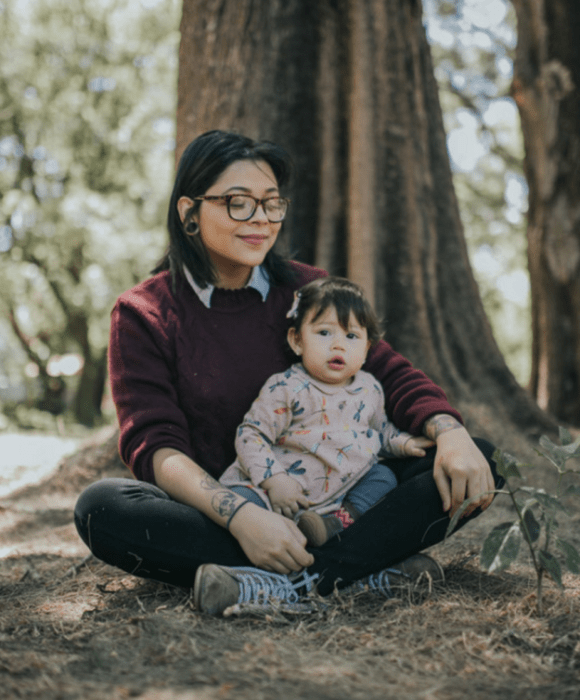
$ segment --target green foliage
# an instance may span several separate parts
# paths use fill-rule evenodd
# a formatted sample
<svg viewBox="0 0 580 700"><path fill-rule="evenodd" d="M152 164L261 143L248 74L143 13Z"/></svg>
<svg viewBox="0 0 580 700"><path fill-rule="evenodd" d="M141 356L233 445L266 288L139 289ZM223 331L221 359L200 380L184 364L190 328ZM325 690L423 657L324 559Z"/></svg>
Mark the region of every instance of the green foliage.
<svg viewBox="0 0 580 700"><path fill-rule="evenodd" d="M485 308L501 351L517 379L524 385L529 380L531 333L528 287L526 226L527 186L523 172L523 139L516 107L510 95L516 35L515 11L509 0L424 0L426 26L440 92L457 196L474 274L478 283Z"/></svg>
<svg viewBox="0 0 580 700"><path fill-rule="evenodd" d="M25 355L11 369L21 373L25 360L37 366L41 381L48 382L50 357L76 352L84 359L86 396L77 404L81 419L98 413L99 391L94 382L101 382L108 335L109 313L117 294L145 277L161 254L165 240L165 215L173 165L179 2L175 0L127 3L116 0L92 3L87 0L42 0L35 2L0 5L0 191L0 309L10 321L1 331L13 331L12 346L18 338ZM9 370L0 366L0 376Z"/></svg>
<svg viewBox="0 0 580 700"><path fill-rule="evenodd" d="M481 566L489 572L506 570L515 560L524 541L528 546L537 577L537 604L540 614L542 610L542 574L547 573L559 587L563 589L562 572L562 563L571 573L580 574L580 554L571 542L556 536L559 524L556 518L558 514L569 515L562 498L574 494L580 494L580 488L575 484L562 491L562 478L567 474L579 475L580 471L565 467L569 459L580 459L580 437L574 440L567 430L560 428L560 444L555 444L546 436L541 436L539 452L556 468L559 477L556 493L550 494L544 490L522 485L522 474L527 465L518 463L511 455L499 450L494 454L498 473L505 478L505 489L496 492L509 494L517 515L515 520L497 525L488 535L483 545L480 558ZM475 499L471 499L459 509L450 522L448 533L452 532L465 509ZM552 553L553 544L561 552L563 563Z"/></svg>

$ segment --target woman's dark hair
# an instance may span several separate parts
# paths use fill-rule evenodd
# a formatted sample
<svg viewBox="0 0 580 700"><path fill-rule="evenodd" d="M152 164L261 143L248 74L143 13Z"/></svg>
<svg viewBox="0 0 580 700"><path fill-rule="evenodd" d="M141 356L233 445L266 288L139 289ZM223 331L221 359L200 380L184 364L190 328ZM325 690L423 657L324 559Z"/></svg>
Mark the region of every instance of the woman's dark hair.
<svg viewBox="0 0 580 700"><path fill-rule="evenodd" d="M291 170L291 159L284 149L268 141L255 141L238 133L213 130L201 135L189 144L181 156L169 205L167 223L169 235L169 247L152 273L170 269L174 287L183 274L182 266L186 266L197 283L203 288L218 281L216 271L199 235L188 235L185 230L202 203L197 200L187 213L182 224L177 207L178 200L184 196L192 199L205 193L231 164L240 160L265 161L271 167L280 189L287 183ZM294 277L292 269L278 253L270 249L263 263L272 284L277 285L291 282Z"/></svg>
<svg viewBox="0 0 580 700"><path fill-rule="evenodd" d="M306 316L312 309L317 310L311 321L318 319L330 306L335 308L340 325L347 331L351 311L360 325L367 330L367 335L372 346L380 340L382 334L379 321L360 286L346 279L339 277L325 277L309 283L296 292L295 305L291 311L290 326L294 328L299 332Z"/></svg>

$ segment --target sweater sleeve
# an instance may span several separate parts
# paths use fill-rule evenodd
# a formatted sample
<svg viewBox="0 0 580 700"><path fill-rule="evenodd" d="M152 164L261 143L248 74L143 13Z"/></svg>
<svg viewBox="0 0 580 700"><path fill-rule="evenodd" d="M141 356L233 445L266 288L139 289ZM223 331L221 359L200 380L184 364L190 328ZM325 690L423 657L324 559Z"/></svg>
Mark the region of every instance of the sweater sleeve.
<svg viewBox="0 0 580 700"><path fill-rule="evenodd" d="M138 479L155 483L152 460L154 452L161 446L172 448L191 456L191 449L187 420L179 405L174 377L172 376L170 342L164 330L167 324L159 323L157 317L158 311L154 304L149 305L121 297L112 312L109 352L109 368L112 392L120 428L119 450L122 458Z"/></svg>
<svg viewBox="0 0 580 700"><path fill-rule="evenodd" d="M410 433L399 430L386 416L384 404L384 393L380 384L373 379L373 385L375 389L376 400L371 414L369 418L369 426L378 432L380 436L381 448L380 453L388 453L392 456L401 457L405 456L403 449L408 438L411 437Z"/></svg>
<svg viewBox="0 0 580 700"><path fill-rule="evenodd" d="M385 395L385 406L387 414L397 427L414 435L420 434L425 421L433 415L441 413L450 414L462 422L461 415L448 402L444 391L428 378L422 371L415 369L409 361L397 352L386 342L381 340L369 353L363 369L373 374L382 385Z"/></svg>
<svg viewBox="0 0 580 700"><path fill-rule="evenodd" d="M278 473L283 473L287 471L277 458L272 448L292 423L292 407L293 403L288 393L288 384L283 374L272 376L266 383L244 419L238 431L235 443L239 464L255 486L259 486L264 480Z"/></svg>

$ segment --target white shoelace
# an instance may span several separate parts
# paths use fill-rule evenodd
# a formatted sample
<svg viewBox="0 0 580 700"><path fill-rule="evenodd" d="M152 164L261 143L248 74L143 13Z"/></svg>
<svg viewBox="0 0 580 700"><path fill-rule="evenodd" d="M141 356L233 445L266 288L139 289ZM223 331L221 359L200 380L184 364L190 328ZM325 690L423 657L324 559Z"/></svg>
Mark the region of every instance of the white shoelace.
<svg viewBox="0 0 580 700"><path fill-rule="evenodd" d="M310 575L304 572L298 576L294 582L286 575L271 573L250 567L237 567L231 571L240 587L240 592L237 604L247 604L267 606L275 599L281 603L295 609L302 607L301 596L297 589L305 588L307 593L313 589L313 584L319 578L318 574Z"/></svg>

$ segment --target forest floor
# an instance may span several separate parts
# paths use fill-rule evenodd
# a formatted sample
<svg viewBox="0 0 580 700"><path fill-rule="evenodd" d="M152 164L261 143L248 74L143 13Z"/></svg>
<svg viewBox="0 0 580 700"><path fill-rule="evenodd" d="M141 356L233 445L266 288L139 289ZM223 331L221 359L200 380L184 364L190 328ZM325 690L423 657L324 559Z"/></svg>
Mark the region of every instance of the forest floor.
<svg viewBox="0 0 580 700"><path fill-rule="evenodd" d="M103 476L127 474L114 458L115 444L110 439L99 448L92 447L62 461L58 469L43 482L0 496L0 698L111 700L134 698L145 700L267 700L276 698L314 700L354 699L441 700L574 700L580 697L580 577L566 574L564 592L546 581L544 615L536 614L535 576L525 556L506 573L489 575L481 571L477 559L482 541L493 526L514 516L505 497L500 496L489 512L431 551L445 567L446 584L387 600L366 593L355 597L331 597L325 610L298 618L277 614L216 619L195 611L190 591L137 579L88 557L71 521L75 498L85 485ZM569 538L580 547L580 507L561 523Z"/></svg>

